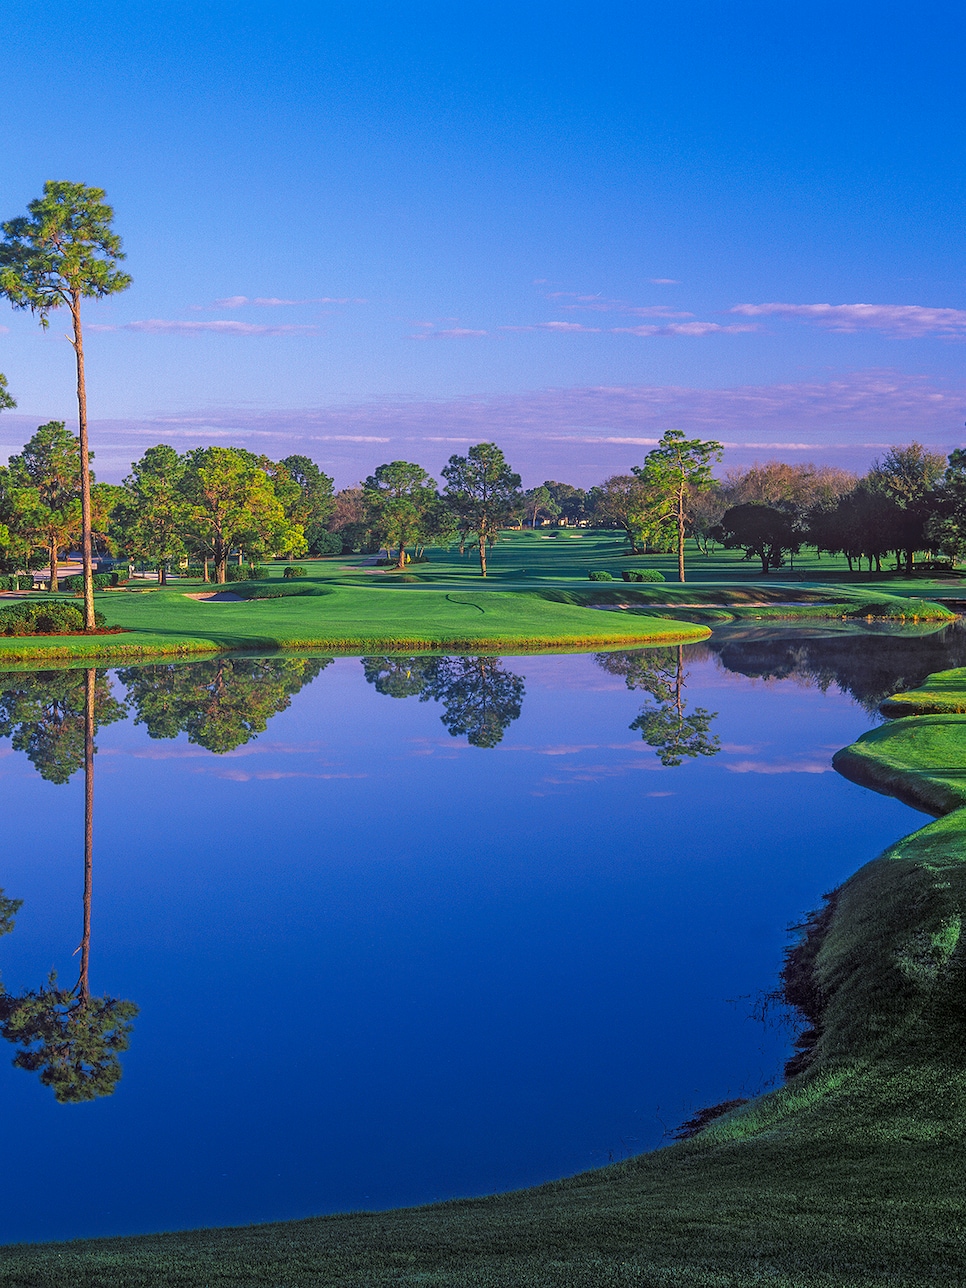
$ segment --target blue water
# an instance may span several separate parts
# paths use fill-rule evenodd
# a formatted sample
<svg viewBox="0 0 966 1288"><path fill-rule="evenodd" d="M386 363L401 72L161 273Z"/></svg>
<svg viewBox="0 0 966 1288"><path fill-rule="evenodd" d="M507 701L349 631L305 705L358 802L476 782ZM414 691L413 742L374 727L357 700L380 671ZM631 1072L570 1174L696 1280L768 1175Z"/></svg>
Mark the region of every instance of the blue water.
<svg viewBox="0 0 966 1288"><path fill-rule="evenodd" d="M444 727L442 702L379 693L356 658L327 664L254 739L222 755L179 737L156 739L130 716L97 732L91 982L93 991L134 1000L140 1008L116 1093L84 1104L60 1104L35 1075L10 1066L14 1048L0 1044L7 1164L0 1187L0 1239L35 1240L291 1218L343 1209L417 1203L529 1185L653 1147L696 1108L774 1085L791 1041L788 1028L753 1018L756 1000L775 986L789 927L861 864L926 820L911 809L846 782L830 771L830 755L869 727L874 717L833 683L824 691L805 675L768 681L737 675L705 648L685 650L687 707L710 710L722 750L667 768L630 725L648 698L586 656L506 658L500 668L524 679L518 711L494 746L473 746ZM10 992L39 987L52 966L71 982L81 925L83 770L65 785L47 782L9 742L0 743L0 810L4 841L0 885L23 903L14 932L0 940L1 979Z"/></svg>

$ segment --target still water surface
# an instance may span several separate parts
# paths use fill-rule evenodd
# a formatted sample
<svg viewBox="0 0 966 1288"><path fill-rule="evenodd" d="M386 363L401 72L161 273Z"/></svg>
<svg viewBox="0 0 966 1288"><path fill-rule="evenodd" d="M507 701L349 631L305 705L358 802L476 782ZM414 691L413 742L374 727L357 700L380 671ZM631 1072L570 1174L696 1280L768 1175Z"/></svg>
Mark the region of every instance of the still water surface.
<svg viewBox="0 0 966 1288"><path fill-rule="evenodd" d="M919 641L873 634L821 637L790 631L717 633L710 645L627 654L481 659L236 659L98 673L90 991L138 1006L114 1093L63 1104L37 1074L10 1064L22 1046L0 1042L7 1162L0 1188L0 1240L46 1239L298 1217L333 1210L406 1204L529 1185L653 1147L698 1107L774 1085L791 1042L788 1027L753 1018L776 979L789 927L861 864L924 821L915 811L846 782L830 771L831 754L867 729L884 694L964 659L961 632ZM37 997L53 967L68 992L78 977L84 884L84 672L0 675L0 809L5 896L22 901L13 932L0 939L0 968L8 999Z"/></svg>

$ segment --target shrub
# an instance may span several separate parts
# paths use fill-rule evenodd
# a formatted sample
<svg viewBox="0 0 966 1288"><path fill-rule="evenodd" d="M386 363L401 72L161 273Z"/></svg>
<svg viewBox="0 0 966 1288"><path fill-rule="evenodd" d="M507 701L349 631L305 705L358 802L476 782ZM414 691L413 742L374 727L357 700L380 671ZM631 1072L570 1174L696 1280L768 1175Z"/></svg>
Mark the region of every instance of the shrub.
<svg viewBox="0 0 966 1288"><path fill-rule="evenodd" d="M614 579L611 573L607 571L593 571L589 573L589 579L596 582L611 581Z"/></svg>
<svg viewBox="0 0 966 1288"><path fill-rule="evenodd" d="M624 570L622 573L623 580L627 582L646 583L662 583L666 580L663 574L659 570L653 569L645 569L643 570Z"/></svg>
<svg viewBox="0 0 966 1288"><path fill-rule="evenodd" d="M336 532L323 531L313 540L310 553L314 555L323 556L340 555L343 551L343 540L340 534Z"/></svg>
<svg viewBox="0 0 966 1288"><path fill-rule="evenodd" d="M298 578L307 576L307 571L303 566L297 565L289 565L284 568L283 573L283 578Z"/></svg>
<svg viewBox="0 0 966 1288"><path fill-rule="evenodd" d="M33 576L29 573L24 574L12 574L0 577L0 590L10 590L12 591L33 589Z"/></svg>
<svg viewBox="0 0 966 1288"><path fill-rule="evenodd" d="M260 565L251 564L240 567L236 564L229 564L226 569L226 582L253 581L264 580L268 577L267 569Z"/></svg>
<svg viewBox="0 0 966 1288"><path fill-rule="evenodd" d="M34 601L20 603L0 611L0 634L7 636L49 635L83 633L83 612L80 606L56 600ZM102 627L106 621L102 613L95 612L95 626Z"/></svg>

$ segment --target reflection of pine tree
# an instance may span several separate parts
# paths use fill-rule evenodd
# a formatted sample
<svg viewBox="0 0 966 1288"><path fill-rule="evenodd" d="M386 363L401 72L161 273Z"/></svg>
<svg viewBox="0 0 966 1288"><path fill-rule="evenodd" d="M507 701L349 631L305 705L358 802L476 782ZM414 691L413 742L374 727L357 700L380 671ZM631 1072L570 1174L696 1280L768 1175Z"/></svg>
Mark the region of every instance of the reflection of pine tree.
<svg viewBox="0 0 966 1288"><path fill-rule="evenodd" d="M668 767L680 766L685 758L716 755L720 750L720 739L709 731L717 714L697 706L689 715L683 697L687 677L683 663L683 647L598 654L594 660L609 673L623 677L628 689L646 691L656 700L654 705L647 704L629 727L640 731L644 741L655 749L662 764Z"/></svg>
<svg viewBox="0 0 966 1288"><path fill-rule="evenodd" d="M220 755L246 743L266 729L269 719L289 707L291 698L333 661L329 658L220 658L185 665L169 664L123 669L117 673L127 688L128 701L136 711L135 723L144 724L152 739L172 739L185 731L190 741Z"/></svg>
<svg viewBox="0 0 966 1288"><path fill-rule="evenodd" d="M69 990L58 987L56 973L51 973L46 985L15 997L0 991L0 1034L20 1048L13 1062L16 1067L39 1074L41 1084L53 1088L56 1099L62 1103L85 1101L113 1093L122 1071L118 1055L129 1047L131 1024L139 1009L134 1002L108 997L85 996L78 985Z"/></svg>
<svg viewBox="0 0 966 1288"><path fill-rule="evenodd" d="M77 670L0 674L0 737L10 737L13 749L24 752L45 781L65 784L76 771L84 765L86 672ZM126 707L112 697L109 678L102 672L96 675L94 697L94 729L124 718Z"/></svg>
<svg viewBox="0 0 966 1288"><path fill-rule="evenodd" d="M393 657L373 657L362 659L367 682L374 684L378 692L394 697L418 696L421 701L436 700L443 704L442 722L453 736L465 735L470 745L487 748L494 747L500 742L507 726L520 716L525 691L523 678L503 668L500 658L483 656L479 657L397 658Z"/></svg>
<svg viewBox="0 0 966 1288"><path fill-rule="evenodd" d="M82 684L83 704L81 710L69 706L71 722L79 722L82 761L85 771L85 813L83 923L79 977L76 985L70 990L59 988L55 971L50 974L46 986L17 995L7 994L0 984L0 1035L19 1048L13 1065L39 1074L42 1084L52 1087L59 1102L77 1102L111 1094L122 1072L118 1054L128 1048L131 1023L139 1008L132 1002L107 996L91 997L89 981L93 870L93 807L95 735L99 715L117 719L125 709L111 698L104 677L90 669L70 674ZM64 782L71 772L72 757L63 754L64 742L56 742L60 755L44 762L39 771L56 782ZM0 934L13 930L13 917L21 902L0 897Z"/></svg>

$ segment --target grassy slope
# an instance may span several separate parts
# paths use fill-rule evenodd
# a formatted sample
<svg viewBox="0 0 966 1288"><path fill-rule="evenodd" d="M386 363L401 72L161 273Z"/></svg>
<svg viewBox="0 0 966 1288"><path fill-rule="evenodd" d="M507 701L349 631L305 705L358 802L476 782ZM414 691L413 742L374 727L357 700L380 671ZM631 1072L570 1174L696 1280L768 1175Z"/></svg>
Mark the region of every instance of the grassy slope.
<svg viewBox="0 0 966 1288"><path fill-rule="evenodd" d="M864 777L888 790L901 782L904 793L953 812L895 845L838 889L822 928L799 953L815 992L818 1038L810 1070L713 1125L693 1141L530 1191L418 1209L342 1216L275 1225L0 1250L0 1282L12 1285L390 1285L651 1285L714 1288L762 1283L784 1288L966 1283L966 1074L966 960L959 934L966 897L966 784L961 776L966 742L964 720L950 716L907 720L873 731L838 758L846 768L861 760Z"/></svg>
<svg viewBox="0 0 966 1288"><path fill-rule="evenodd" d="M233 586L243 594L286 593L284 597L237 604L211 604L187 599L184 592L210 588L183 582L166 589L108 592L97 597L110 622L129 629L128 635L95 639L0 640L0 662L64 660L91 657L136 657L159 653L187 654L235 649L308 648L330 651L604 648L699 639L708 633L700 624L738 618L867 616L934 620L951 615L939 605L923 603L921 596L943 592L937 581L848 578L828 583L835 569L831 561L806 560L795 577L825 576L826 581L761 579L750 564L722 551L711 558L692 552L689 584L656 585L591 583L587 573L669 565L670 556L627 558L622 539L612 533L560 533L555 539L539 532L511 533L494 548L490 577L480 579L471 558L454 551L432 551L430 563L414 565L404 574L376 569L357 558L308 562L309 577L284 584L276 567L268 585ZM632 613L607 614L588 607L593 604L633 605Z"/></svg>

